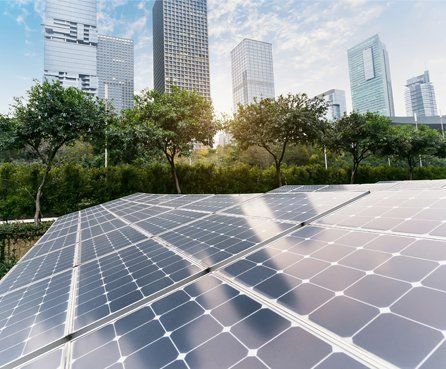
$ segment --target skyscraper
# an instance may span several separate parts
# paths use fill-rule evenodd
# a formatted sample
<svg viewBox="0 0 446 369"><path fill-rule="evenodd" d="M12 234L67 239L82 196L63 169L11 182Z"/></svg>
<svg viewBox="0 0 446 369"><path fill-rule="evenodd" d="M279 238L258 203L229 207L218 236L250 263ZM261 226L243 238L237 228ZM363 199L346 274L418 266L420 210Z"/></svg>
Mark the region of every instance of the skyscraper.
<svg viewBox="0 0 446 369"><path fill-rule="evenodd" d="M346 104L345 91L336 89L331 89L317 96L318 97L323 99L327 102L328 106L326 117L327 120L332 121L339 119L346 113Z"/></svg>
<svg viewBox="0 0 446 369"><path fill-rule="evenodd" d="M394 105L388 54L384 45L380 40L378 35L375 35L348 50L348 57L350 80L353 110L362 113L369 111L379 113L385 116L394 116Z"/></svg>
<svg viewBox="0 0 446 369"><path fill-rule="evenodd" d="M170 92L173 85L189 90L193 90L210 99L210 81L207 13L207 0L156 0L153 9L153 56L154 78L154 89L163 92Z"/></svg>
<svg viewBox="0 0 446 369"><path fill-rule="evenodd" d="M134 78L134 45L133 40L102 35L98 35L97 58L97 71L99 84L98 87L98 96L103 99L107 97L118 114L123 109L133 108Z"/></svg>
<svg viewBox="0 0 446 369"><path fill-rule="evenodd" d="M64 86L73 86L92 94L96 94L98 87L96 51L98 39L97 34L97 5L96 0L47 0L45 9L44 30L44 77L49 80L60 80Z"/></svg>
<svg viewBox="0 0 446 369"><path fill-rule="evenodd" d="M434 87L430 79L428 70L421 75L417 76L407 80L405 95L406 111L407 116L414 116L415 113L419 117L434 116L438 115Z"/></svg>
<svg viewBox="0 0 446 369"><path fill-rule="evenodd" d="M248 39L243 39L231 52L232 76L232 85L234 109L237 109L238 104L248 104L253 102L255 98L259 99L266 98L275 98L272 50L272 45L269 43Z"/></svg>

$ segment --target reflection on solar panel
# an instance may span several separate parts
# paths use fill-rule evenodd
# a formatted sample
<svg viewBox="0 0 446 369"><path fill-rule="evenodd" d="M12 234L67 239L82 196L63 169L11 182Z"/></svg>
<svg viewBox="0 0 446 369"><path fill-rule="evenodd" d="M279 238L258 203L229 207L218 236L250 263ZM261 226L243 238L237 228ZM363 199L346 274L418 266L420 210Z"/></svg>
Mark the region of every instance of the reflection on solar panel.
<svg viewBox="0 0 446 369"><path fill-rule="evenodd" d="M164 234L160 235L161 239L192 256L199 261L209 266L220 262L255 245L275 236L290 228L290 224L281 223L268 220L256 219L250 219L220 215L212 215L210 216Z"/></svg>
<svg viewBox="0 0 446 369"><path fill-rule="evenodd" d="M224 213L228 214L252 216L257 216L272 219L297 222L305 222L328 211L357 197L362 195L362 193L350 192L345 191L333 193L325 192L282 194L267 194L247 201L239 205L224 211Z"/></svg>
<svg viewBox="0 0 446 369"><path fill-rule="evenodd" d="M446 192L443 190L401 190L399 191L384 191L372 194L347 207L325 217L316 222L321 224L342 226L376 230L393 232L394 233L409 233L413 234L446 237L446 225L444 221L446 218Z"/></svg>
<svg viewBox="0 0 446 369"><path fill-rule="evenodd" d="M442 181L382 183L374 185L285 186L265 195L156 195L139 193L61 217L0 283L0 368L44 369L139 368L315 368L319 369L390 368L446 368L446 192Z"/></svg>
<svg viewBox="0 0 446 369"><path fill-rule="evenodd" d="M71 281L71 272L66 272L7 294L0 297L0 366L24 356L64 336L65 325Z"/></svg>
<svg viewBox="0 0 446 369"><path fill-rule="evenodd" d="M267 367L282 368L312 367L318 364L320 368L340 361L361 367L359 363L342 352L333 353L333 346L299 327L293 326L292 322L232 287L211 276L206 276L200 280L128 315L86 336L74 341L73 346L72 368L86 368L94 362L96 368L120 367L129 369L146 367L187 368L255 368Z"/></svg>

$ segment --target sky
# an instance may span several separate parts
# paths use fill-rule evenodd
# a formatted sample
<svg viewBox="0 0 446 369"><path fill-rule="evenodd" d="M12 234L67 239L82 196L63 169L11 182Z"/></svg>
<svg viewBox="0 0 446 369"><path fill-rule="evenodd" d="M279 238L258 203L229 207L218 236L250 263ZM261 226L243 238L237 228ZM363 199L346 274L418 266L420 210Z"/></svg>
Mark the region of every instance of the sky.
<svg viewBox="0 0 446 369"><path fill-rule="evenodd" d="M377 33L386 45L389 55L396 114L405 115L404 93L406 80L428 69L436 91L438 108L446 115L446 1L378 1L356 0L332 1L266 0L208 0L208 16L211 80L211 94L216 112L232 112L232 94L230 60L230 51L244 38L252 38L272 43L276 94L304 92L312 96L333 88L346 90L347 108L351 109L347 56L347 49ZM7 113L14 96L23 96L35 79L41 80L43 73L43 23L44 0L0 0L0 113ZM98 0L98 33L131 38L135 41L135 91L153 87L152 56L152 12L153 0Z"/></svg>

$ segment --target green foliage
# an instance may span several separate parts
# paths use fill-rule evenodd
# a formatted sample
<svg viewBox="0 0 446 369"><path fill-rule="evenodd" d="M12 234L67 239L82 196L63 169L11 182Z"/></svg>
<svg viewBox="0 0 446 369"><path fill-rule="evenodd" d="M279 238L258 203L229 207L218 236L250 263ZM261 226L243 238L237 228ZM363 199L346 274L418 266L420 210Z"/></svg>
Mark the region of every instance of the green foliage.
<svg viewBox="0 0 446 369"><path fill-rule="evenodd" d="M350 154L352 158L351 183L355 182L356 173L360 164L374 153L376 154L381 152L388 142L391 123L389 119L374 113L360 114L356 112L352 113L341 118L333 123L333 128L325 141L328 147L334 151L341 152L346 152Z"/></svg>
<svg viewBox="0 0 446 369"><path fill-rule="evenodd" d="M142 167L127 165L105 168L85 168L77 165L69 164L53 168L49 174L47 187L42 200L42 211L49 216L58 216L137 192L156 193L175 193L176 189L172 180L169 165L154 164ZM276 187L275 167L271 166L265 169L244 164L239 164L232 166L195 165L191 166L179 164L177 169L182 181L184 193L256 193L268 191ZM0 220L27 218L32 216L34 207L32 194L28 193L35 185L45 168L39 164L23 165L1 164L0 169ZM282 171L284 184L317 184L348 183L350 178L350 169L331 167L327 170L321 165L310 165L308 166L284 166ZM407 169L386 166L374 167L363 165L357 171L357 183L372 183L382 180L404 180L407 176ZM446 178L446 167L424 167L414 169L414 179L433 179Z"/></svg>
<svg viewBox="0 0 446 369"><path fill-rule="evenodd" d="M170 166L177 192L182 193L175 165L175 161L178 156L185 156L189 155L194 143L200 143L204 145L212 145L213 137L217 130L213 115L213 110L211 102L197 93L174 87L170 93L163 93L153 90L147 90L140 96L136 96L134 109L127 112L125 120L133 129L137 137L139 145L146 150L158 149L164 154Z"/></svg>
<svg viewBox="0 0 446 369"><path fill-rule="evenodd" d="M390 132L388 142L389 142L385 150L390 155L392 155L406 162L409 170L409 179L412 179L413 175L413 171L419 160L422 155L432 155L441 154L444 146L444 139L440 136L439 132L424 125L417 128L412 126L393 126Z"/></svg>
<svg viewBox="0 0 446 369"><path fill-rule="evenodd" d="M35 203L35 213L34 217L36 224L40 221L41 213L41 205L40 201L48 174L53 164L57 153L63 146L72 144L81 138L105 127L107 113L102 102L83 92L73 87L64 88L59 81L52 83L45 80L41 85L38 81L27 93L27 98L15 98L12 117L1 119L2 134L0 136L0 150L16 148L30 150L41 162L46 167L39 184L36 188Z"/></svg>
<svg viewBox="0 0 446 369"><path fill-rule="evenodd" d="M282 182L281 171L281 166L289 145L306 143L310 142L318 137L317 128L318 124L326 110L325 102L317 98L310 98L305 94L280 96L276 99L263 99L248 105L239 105L233 120L227 122L227 128L243 150L253 146L260 147L267 151L273 159L275 163L277 184L280 186Z"/></svg>
<svg viewBox="0 0 446 369"><path fill-rule="evenodd" d="M44 222L37 226L31 223L8 223L0 224L0 280L15 264L18 257L16 248L19 242L26 243L31 243L43 235L47 230L51 224L51 222Z"/></svg>

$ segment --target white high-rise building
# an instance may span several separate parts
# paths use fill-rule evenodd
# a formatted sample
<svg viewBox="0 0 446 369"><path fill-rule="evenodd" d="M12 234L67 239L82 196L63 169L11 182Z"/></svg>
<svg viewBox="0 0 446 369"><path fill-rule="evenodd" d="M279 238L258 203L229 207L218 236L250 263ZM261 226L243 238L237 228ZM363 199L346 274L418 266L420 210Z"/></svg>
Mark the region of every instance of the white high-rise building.
<svg viewBox="0 0 446 369"><path fill-rule="evenodd" d="M249 39L243 39L231 52L232 78L233 102L235 111L239 104L247 104L251 103L256 99L273 98L275 97L273 65L272 48L272 44L265 42Z"/></svg>
<svg viewBox="0 0 446 369"><path fill-rule="evenodd" d="M64 86L74 86L86 92L96 95L98 88L97 65L97 44L98 40L97 29L97 0L46 0L44 27L44 78L51 80L60 80Z"/></svg>
<svg viewBox="0 0 446 369"><path fill-rule="evenodd" d="M209 49L208 42L207 0L156 0L153 7L153 51L154 89L163 92L170 92L173 85L184 89L196 91L206 98L210 99Z"/></svg>
<svg viewBox="0 0 446 369"><path fill-rule="evenodd" d="M133 107L134 82L134 40L102 35L98 35L97 58L97 71L99 84L98 87L98 96L103 99L107 99L113 106L116 113L120 113L124 109L128 109Z"/></svg>
<svg viewBox="0 0 446 369"><path fill-rule="evenodd" d="M381 114L385 116L394 116L394 105L388 54L385 45L380 40L378 35L375 35L348 50L348 60L353 110L361 113L372 112Z"/></svg>
<svg viewBox="0 0 446 369"><path fill-rule="evenodd" d="M327 103L328 107L326 115L326 120L333 121L339 119L346 113L346 104L345 91L336 89L331 89L317 96L318 97L324 99Z"/></svg>
<svg viewBox="0 0 446 369"><path fill-rule="evenodd" d="M407 80L405 95L406 111L407 116L415 116L419 117L438 116L434 87L430 79L428 70L421 75L417 76Z"/></svg>

